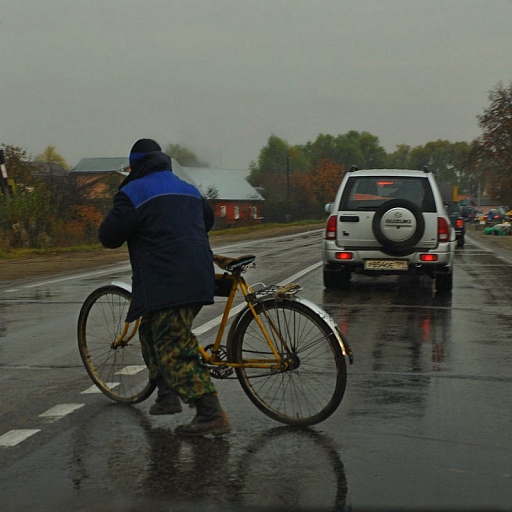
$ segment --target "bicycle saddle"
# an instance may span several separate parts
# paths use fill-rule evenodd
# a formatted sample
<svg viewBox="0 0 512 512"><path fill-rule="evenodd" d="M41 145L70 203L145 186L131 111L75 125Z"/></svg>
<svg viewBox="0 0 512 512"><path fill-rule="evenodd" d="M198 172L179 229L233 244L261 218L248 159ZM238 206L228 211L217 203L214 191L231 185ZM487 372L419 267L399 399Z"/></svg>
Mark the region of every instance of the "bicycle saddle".
<svg viewBox="0 0 512 512"><path fill-rule="evenodd" d="M252 263L255 260L256 256L252 255L248 255L240 256L236 258L214 254L213 257L214 262L223 270L232 271L248 265Z"/></svg>

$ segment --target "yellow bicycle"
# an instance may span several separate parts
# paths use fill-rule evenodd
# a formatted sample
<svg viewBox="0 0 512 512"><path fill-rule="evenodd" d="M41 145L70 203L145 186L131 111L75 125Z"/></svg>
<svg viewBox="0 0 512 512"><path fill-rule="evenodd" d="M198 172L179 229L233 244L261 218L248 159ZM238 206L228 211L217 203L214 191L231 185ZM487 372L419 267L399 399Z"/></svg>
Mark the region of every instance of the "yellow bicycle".
<svg viewBox="0 0 512 512"><path fill-rule="evenodd" d="M339 405L344 395L347 379L346 357L353 363L352 351L345 337L331 317L316 304L299 296L300 286L296 284L281 286L260 284L249 286L242 275L254 262L255 256L242 256L237 258L215 255L213 260L225 272L216 274L214 295L227 298L215 340L211 345L199 347L202 363L208 367L213 378L237 378L247 396L264 413L275 420L289 425L304 426L316 424L332 415ZM78 342L81 358L91 379L106 396L118 402L133 404L143 401L153 393L155 385L149 381L137 334L139 322L127 323L125 319L131 297L131 286L121 282L115 282L92 291L81 308L78 323ZM226 338L226 344L222 345L236 296L241 291L246 303L231 322Z"/></svg>

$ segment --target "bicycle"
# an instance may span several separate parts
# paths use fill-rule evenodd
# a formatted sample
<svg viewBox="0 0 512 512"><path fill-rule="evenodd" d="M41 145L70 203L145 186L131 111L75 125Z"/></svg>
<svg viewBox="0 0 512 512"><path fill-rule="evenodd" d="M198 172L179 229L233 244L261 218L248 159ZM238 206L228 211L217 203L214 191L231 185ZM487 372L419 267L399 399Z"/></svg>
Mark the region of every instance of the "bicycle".
<svg viewBox="0 0 512 512"><path fill-rule="evenodd" d="M353 354L350 346L333 319L322 309L311 301L298 296L301 286L292 283L284 286L257 284L250 287L242 275L256 259L253 255L234 258L214 254L214 261L224 272L215 274L215 296L227 298L214 343L204 347L199 343L201 362L208 367L212 377L220 379L237 378L247 396L264 414L282 423L295 426L309 426L320 422L332 415L341 402L345 392L347 379L346 356L353 364ZM78 321L78 344L81 358L91 379L102 392L112 400L127 404L140 403L153 393L156 385L149 381L147 369L143 359L137 334L140 319L130 324L125 319L131 296L131 285L118 281L94 290L86 299L81 308ZM247 303L232 321L226 339L226 346L222 344L235 298L240 291Z"/></svg>

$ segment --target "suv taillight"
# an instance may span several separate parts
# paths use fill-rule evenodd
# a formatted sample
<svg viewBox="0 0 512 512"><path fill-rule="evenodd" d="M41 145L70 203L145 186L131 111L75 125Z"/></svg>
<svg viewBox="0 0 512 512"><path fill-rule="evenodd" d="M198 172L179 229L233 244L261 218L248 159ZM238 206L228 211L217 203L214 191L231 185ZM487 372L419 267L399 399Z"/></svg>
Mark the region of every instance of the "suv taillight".
<svg viewBox="0 0 512 512"><path fill-rule="evenodd" d="M329 218L326 225L325 239L329 240L336 240L337 236L337 217L338 216L334 215L330 217Z"/></svg>
<svg viewBox="0 0 512 512"><path fill-rule="evenodd" d="M445 242L450 241L450 227L446 219L442 217L438 217L438 241L441 242Z"/></svg>

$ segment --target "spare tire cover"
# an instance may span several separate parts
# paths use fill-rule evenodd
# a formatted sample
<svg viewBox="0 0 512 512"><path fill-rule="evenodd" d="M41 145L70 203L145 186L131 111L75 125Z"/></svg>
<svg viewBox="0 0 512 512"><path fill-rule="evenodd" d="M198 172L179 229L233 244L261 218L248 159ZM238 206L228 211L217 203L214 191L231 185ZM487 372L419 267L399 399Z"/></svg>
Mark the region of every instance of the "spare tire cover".
<svg viewBox="0 0 512 512"><path fill-rule="evenodd" d="M377 240L382 244L384 252L393 255L402 255L411 254L412 250L421 239L425 230L425 222L421 210L413 203L409 201L401 199L393 199L382 204L376 211L372 223L373 232Z"/></svg>

